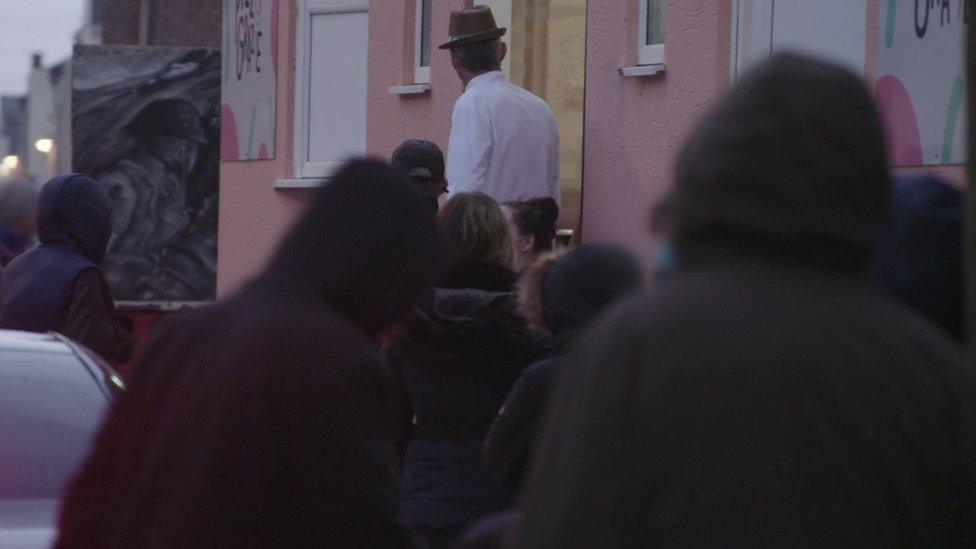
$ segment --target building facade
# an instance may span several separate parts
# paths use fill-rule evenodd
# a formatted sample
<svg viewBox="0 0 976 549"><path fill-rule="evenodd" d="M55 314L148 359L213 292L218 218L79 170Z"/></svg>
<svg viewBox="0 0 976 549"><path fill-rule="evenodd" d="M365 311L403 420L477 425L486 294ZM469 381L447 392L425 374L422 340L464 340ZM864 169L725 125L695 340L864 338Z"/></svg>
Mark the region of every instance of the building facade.
<svg viewBox="0 0 976 549"><path fill-rule="evenodd" d="M582 231L582 241L612 240L626 245L649 260L652 255L646 228L650 207L668 191L677 152L686 134L726 87L753 64L781 49L799 50L836 60L873 82L878 66L878 39L884 7L879 0L778 0L774 11L770 0L487 0L502 25L508 26L509 57L504 68L512 80L547 100L556 115L562 140L563 227ZM387 158L400 142L409 138L428 138L446 149L454 100L463 92L447 53L435 47L447 40L449 13L472 3L468 0L278 0L271 45L277 59L275 154L267 160L222 161L218 281L219 293L226 295L259 271L316 186L338 162L352 154L368 154ZM961 185L965 172L961 164L931 167ZM954 21L960 21L963 2L950 2ZM270 0L255 3L271 7Z"/></svg>

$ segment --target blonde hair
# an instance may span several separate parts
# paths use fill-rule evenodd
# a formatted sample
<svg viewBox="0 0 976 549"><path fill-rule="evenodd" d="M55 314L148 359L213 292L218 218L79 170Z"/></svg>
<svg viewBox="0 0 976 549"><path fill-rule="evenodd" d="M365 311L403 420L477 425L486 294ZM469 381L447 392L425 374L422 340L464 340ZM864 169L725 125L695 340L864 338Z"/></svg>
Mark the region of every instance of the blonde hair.
<svg viewBox="0 0 976 549"><path fill-rule="evenodd" d="M476 262L492 264L510 269L514 267L515 256L507 221L499 205L490 197L481 193L458 193L451 198L441 211L439 215L440 224L447 240L454 246L459 263Z"/></svg>

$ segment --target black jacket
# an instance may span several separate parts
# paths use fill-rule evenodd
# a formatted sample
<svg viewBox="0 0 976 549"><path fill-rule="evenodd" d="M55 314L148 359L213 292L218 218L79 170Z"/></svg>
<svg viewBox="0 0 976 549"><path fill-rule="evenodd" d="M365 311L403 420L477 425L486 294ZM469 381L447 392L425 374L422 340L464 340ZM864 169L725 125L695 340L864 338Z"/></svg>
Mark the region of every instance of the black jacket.
<svg viewBox="0 0 976 549"><path fill-rule="evenodd" d="M444 528L461 526L490 513L511 506L511 494L495 482L482 465L480 449L489 427L511 386L535 351L535 338L514 311L514 295L509 292L488 291L482 287L509 288L514 275L508 270L480 265L454 272L446 284L456 288L436 288L430 291L408 323L405 332L391 350L391 358L401 371L415 411L415 431L407 450L404 468L401 521L412 527Z"/></svg>
<svg viewBox="0 0 976 549"><path fill-rule="evenodd" d="M122 362L127 358L130 342L114 321L114 305L106 282L98 266L102 261L111 232L111 214L105 198L94 182L84 175L72 174L54 178L44 186L39 197L38 228L41 245L17 257L4 269L0 283L0 328L38 332L57 331L65 334L113 361Z"/></svg>
<svg viewBox="0 0 976 549"><path fill-rule="evenodd" d="M628 252L612 246L588 244L578 247L552 262L544 261L533 264L523 275L520 285L520 311L529 318L542 320L544 329L554 335L547 347L547 357L527 367L514 386L493 424L484 445L484 456L487 467L505 487L518 491L529 469L549 396L559 376L559 357L567 351L570 345L607 307L640 287L642 276L639 264Z"/></svg>
<svg viewBox="0 0 976 549"><path fill-rule="evenodd" d="M135 367L131 383L106 420L92 454L68 491L61 514L59 547L406 547L408 543L395 521L397 505L395 444L409 427L409 420L392 407L396 390L382 368L374 336L397 317L435 277L445 247L425 202L401 175L376 161L357 161L340 170L329 185L319 190L307 213L285 239L265 274L238 294L214 306L176 319L156 333Z"/></svg>

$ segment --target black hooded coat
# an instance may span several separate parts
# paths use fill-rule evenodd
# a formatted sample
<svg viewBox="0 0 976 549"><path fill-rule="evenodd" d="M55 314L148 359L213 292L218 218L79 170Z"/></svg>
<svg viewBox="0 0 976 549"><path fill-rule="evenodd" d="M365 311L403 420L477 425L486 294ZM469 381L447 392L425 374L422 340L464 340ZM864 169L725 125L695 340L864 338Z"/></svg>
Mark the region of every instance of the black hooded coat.
<svg viewBox="0 0 976 549"><path fill-rule="evenodd" d="M556 260L540 283L542 314L553 337L552 356L533 363L521 374L492 425L484 445L485 465L504 486L516 491L520 488L530 465L549 395L557 380L560 358L573 342L609 305L640 288L641 270L635 259L625 252L606 245L584 245Z"/></svg>
<svg viewBox="0 0 976 549"><path fill-rule="evenodd" d="M106 421L88 461L68 492L61 515L59 547L400 547L409 544L395 522L397 504L395 443L409 427L409 419L391 405L397 391L381 364L375 337L406 310L411 300L435 279L446 247L426 203L399 173L378 161L356 161L343 168L314 198L307 213L289 233L265 273L230 299L173 321L157 333L136 365L134 378Z"/></svg>
<svg viewBox="0 0 976 549"><path fill-rule="evenodd" d="M99 268L112 233L111 212L106 199L94 181L82 174L69 174L56 177L42 187L38 204L38 233L41 245L17 257L4 271L0 280L0 328L36 332L57 331L85 345L110 360L121 362L127 358L130 343L114 321L114 304L107 284Z"/></svg>
<svg viewBox="0 0 976 549"><path fill-rule="evenodd" d="M537 351L537 339L515 311L515 297L511 290L514 273L502 267L483 264L456 265L438 287L427 292L405 324L404 331L389 351L391 359L401 372L416 418L416 427L405 455L400 519L407 526L422 531L454 530L489 514L512 506L512 493L497 483L482 463L481 446L493 419L518 376Z"/></svg>
<svg viewBox="0 0 976 549"><path fill-rule="evenodd" d="M953 342L920 318L868 285L864 275L871 239L886 219L889 183L880 123L862 79L841 69L796 55L779 55L736 84L692 134L680 158L673 198L678 271L672 279L610 313L566 359L525 499L525 513L519 547L854 547L973 546L976 542L976 373Z"/></svg>

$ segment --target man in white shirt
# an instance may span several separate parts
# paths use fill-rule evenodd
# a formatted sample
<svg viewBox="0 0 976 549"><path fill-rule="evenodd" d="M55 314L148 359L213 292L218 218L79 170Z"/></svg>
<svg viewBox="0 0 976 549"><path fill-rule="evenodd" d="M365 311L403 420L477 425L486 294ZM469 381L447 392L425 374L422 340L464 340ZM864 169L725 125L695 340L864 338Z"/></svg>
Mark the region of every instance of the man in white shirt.
<svg viewBox="0 0 976 549"><path fill-rule="evenodd" d="M550 196L559 202L559 140L556 122L548 105L530 92L508 82L501 70L501 63L507 53L507 46L499 40L507 29L498 27L488 6L478 6L452 13L450 29L451 41L439 47L451 50L452 63L466 89L454 107L447 163L447 178L451 193L477 191L487 194L500 203Z"/></svg>

